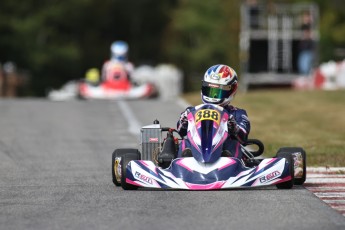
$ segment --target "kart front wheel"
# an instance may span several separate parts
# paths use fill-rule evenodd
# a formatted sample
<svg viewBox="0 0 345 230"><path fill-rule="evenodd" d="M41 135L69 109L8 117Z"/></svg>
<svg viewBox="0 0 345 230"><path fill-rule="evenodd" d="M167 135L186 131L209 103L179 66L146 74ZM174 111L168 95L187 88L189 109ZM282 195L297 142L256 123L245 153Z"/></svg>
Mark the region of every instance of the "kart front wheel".
<svg viewBox="0 0 345 230"><path fill-rule="evenodd" d="M294 182L295 185L303 185L306 180L306 153L304 149L299 147L284 147L279 149L277 155L283 153L290 154L293 156L294 168L295 177Z"/></svg>
<svg viewBox="0 0 345 230"><path fill-rule="evenodd" d="M138 187L132 184L130 184L126 182L127 174L127 165L128 165L130 161L135 160L140 160L140 156L139 154L131 153L127 153L122 156L121 163L121 185L124 190L134 190L138 189Z"/></svg>
<svg viewBox="0 0 345 230"><path fill-rule="evenodd" d="M112 154L112 180L115 186L121 186L121 162L122 156L128 153L132 153L136 154L140 156L140 152L136 149L127 148L125 149L115 149L113 153Z"/></svg>
<svg viewBox="0 0 345 230"><path fill-rule="evenodd" d="M291 180L287 181L277 184L276 185L277 188L280 189L291 189L293 187L294 183L294 164L293 157L291 153L281 152L282 153L277 153L277 157L285 158L287 160L288 168L289 166L289 171L291 176Z"/></svg>

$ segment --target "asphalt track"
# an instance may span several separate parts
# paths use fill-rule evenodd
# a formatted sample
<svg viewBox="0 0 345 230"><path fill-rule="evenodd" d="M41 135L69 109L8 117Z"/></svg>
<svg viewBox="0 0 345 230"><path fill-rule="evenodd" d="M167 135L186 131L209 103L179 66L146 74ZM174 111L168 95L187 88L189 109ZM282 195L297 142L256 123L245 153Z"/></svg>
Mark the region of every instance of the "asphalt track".
<svg viewBox="0 0 345 230"><path fill-rule="evenodd" d="M0 229L8 230L13 229L146 229L251 229L255 230L266 229L345 229L345 218L302 186L289 190L279 190L274 187L252 190L248 189L221 191L124 191L120 188L115 188L111 181L111 153L116 147L138 147L138 135L129 131L127 121L120 106L125 106L138 119L136 125L145 125L157 118L163 125L174 126L177 117L183 108L174 102L160 101L128 101L119 103L110 101L85 101L51 102L46 100L26 99L24 100L0 100Z"/></svg>

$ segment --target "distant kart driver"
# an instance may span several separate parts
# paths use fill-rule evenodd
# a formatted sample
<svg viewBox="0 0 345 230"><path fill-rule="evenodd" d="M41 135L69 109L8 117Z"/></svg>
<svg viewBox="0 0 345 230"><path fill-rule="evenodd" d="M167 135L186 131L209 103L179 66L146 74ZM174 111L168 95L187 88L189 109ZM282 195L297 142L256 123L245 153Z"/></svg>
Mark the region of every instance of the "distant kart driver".
<svg viewBox="0 0 345 230"><path fill-rule="evenodd" d="M98 69L96 68L91 68L87 70L85 74L85 81L91 84L92 85L98 85L100 81L100 74Z"/></svg>
<svg viewBox="0 0 345 230"><path fill-rule="evenodd" d="M219 64L211 67L205 72L203 82L202 80L201 94L202 102L221 106L229 113L228 126L228 132L229 136L223 145L223 152L222 156L234 157L242 159L243 153L241 149L241 144L247 141L250 130L250 122L248 119L247 112L243 109L238 108L231 105L230 104L236 94L238 86L238 78L236 73L230 66ZM187 115L190 111L195 111L195 107L187 107L185 111L182 112L177 123L177 130L182 137L187 135L188 122ZM178 157L191 156L190 144L188 140L184 139L180 144L178 153Z"/></svg>
<svg viewBox="0 0 345 230"><path fill-rule="evenodd" d="M129 83L130 81L130 75L132 74L134 67L132 63L128 61L128 55L129 47L127 43L123 41L116 41L111 44L110 50L111 52L111 56L110 60L106 61L103 66L102 68L101 75L102 81L107 82L117 81L117 79L113 79L117 77L111 72L113 72L114 66L123 65L127 73L127 79Z"/></svg>

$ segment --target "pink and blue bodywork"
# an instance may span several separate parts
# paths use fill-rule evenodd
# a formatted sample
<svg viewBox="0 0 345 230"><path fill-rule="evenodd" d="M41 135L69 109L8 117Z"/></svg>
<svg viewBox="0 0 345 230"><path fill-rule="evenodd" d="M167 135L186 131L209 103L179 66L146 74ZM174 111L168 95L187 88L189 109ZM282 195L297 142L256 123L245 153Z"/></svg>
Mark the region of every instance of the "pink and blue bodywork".
<svg viewBox="0 0 345 230"><path fill-rule="evenodd" d="M269 158L262 160L258 166L254 167L246 167L240 159L231 157L222 157L222 146L228 135L227 127L228 113L221 107L205 104L207 105L201 105L192 113L188 113L188 129L187 136L193 157L177 158L173 160L168 168L164 169L155 165L152 161L142 160L135 160L128 162L126 174L126 182L134 185L140 187L164 189L207 190L256 187L261 186L267 186L292 180L289 168L289 164L285 158Z"/></svg>
<svg viewBox="0 0 345 230"><path fill-rule="evenodd" d="M291 180L289 169L285 158L276 158L264 159L259 166L252 168L247 168L236 158L222 157L217 161L211 164L198 162L192 157L186 158L178 158L174 160L169 168L165 169L158 167L151 161L145 161L139 160L130 162L127 167L127 175L126 182L141 187L171 189L202 190L227 189L233 188L267 186L272 185L286 181Z"/></svg>

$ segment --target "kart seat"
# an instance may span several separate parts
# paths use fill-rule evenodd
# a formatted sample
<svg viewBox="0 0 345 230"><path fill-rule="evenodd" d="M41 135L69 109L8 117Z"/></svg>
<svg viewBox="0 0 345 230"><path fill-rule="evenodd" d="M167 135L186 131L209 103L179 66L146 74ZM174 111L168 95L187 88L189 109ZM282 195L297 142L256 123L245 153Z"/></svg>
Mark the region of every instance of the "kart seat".
<svg viewBox="0 0 345 230"><path fill-rule="evenodd" d="M171 132L167 132L167 137L163 143L162 151L158 154L157 161L158 159L158 165L163 168L168 168L171 162L171 161L177 157L176 150L176 146L174 138Z"/></svg>
<svg viewBox="0 0 345 230"><path fill-rule="evenodd" d="M253 145L257 147L251 147L245 149L250 152L254 157L257 157L263 154L264 150L264 145L260 140L256 139L248 139L245 143L241 144L245 147Z"/></svg>

